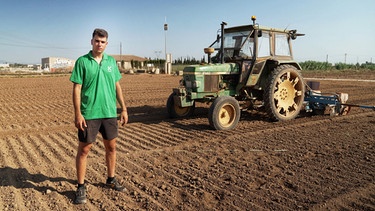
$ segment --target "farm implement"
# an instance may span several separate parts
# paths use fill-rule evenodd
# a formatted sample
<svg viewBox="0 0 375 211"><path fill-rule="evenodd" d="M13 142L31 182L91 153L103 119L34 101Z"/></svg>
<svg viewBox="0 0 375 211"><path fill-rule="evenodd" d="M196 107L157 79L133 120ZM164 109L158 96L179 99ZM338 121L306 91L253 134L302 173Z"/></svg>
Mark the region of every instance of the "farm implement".
<svg viewBox="0 0 375 211"><path fill-rule="evenodd" d="M328 107L330 116L345 115L349 113L351 107L356 107L366 109L371 109L375 111L375 106L362 105L350 104L346 103L348 99L348 93L322 93L319 89L319 82L309 81L306 86L307 91L305 93L305 108L306 112L311 112L318 115L323 115Z"/></svg>
<svg viewBox="0 0 375 211"><path fill-rule="evenodd" d="M252 16L252 24L226 28L227 23L222 22L215 41L203 51L207 54L207 63L184 67L182 78L178 87L173 89L166 103L168 113L171 118L180 118L187 117L193 114L197 102L210 104L208 118L210 126L216 130L231 130L238 124L242 110L254 110L262 108L272 121L286 121L296 118L304 107L307 112L317 114L324 113L328 106L331 110L331 115L343 115L348 113L350 108L357 105L346 104L349 94L324 94L317 89L306 84L301 74L301 66L293 60L292 41L302 35L295 30L279 29L262 26L255 22L257 17Z"/></svg>

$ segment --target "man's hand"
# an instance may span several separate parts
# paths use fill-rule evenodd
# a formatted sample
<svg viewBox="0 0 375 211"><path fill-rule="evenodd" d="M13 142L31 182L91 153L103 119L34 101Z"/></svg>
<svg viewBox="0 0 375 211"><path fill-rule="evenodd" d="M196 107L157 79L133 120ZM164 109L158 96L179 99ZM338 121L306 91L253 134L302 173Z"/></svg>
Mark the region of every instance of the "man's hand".
<svg viewBox="0 0 375 211"><path fill-rule="evenodd" d="M120 115L120 120L121 126L125 126L123 125L127 124L128 120L128 115L127 110L122 110L121 114Z"/></svg>
<svg viewBox="0 0 375 211"><path fill-rule="evenodd" d="M75 117L75 126L80 130L84 131L84 128L88 127L87 126L86 122L83 116L82 115L78 115L76 116Z"/></svg>

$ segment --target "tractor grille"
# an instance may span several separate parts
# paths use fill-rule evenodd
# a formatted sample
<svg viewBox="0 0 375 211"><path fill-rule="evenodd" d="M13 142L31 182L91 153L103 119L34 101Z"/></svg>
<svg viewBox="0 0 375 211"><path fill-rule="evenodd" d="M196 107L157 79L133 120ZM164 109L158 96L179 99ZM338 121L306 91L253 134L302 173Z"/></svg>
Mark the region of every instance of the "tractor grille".
<svg viewBox="0 0 375 211"><path fill-rule="evenodd" d="M205 75L204 78L204 91L207 92L214 92L219 90L218 83L219 85L219 75Z"/></svg>

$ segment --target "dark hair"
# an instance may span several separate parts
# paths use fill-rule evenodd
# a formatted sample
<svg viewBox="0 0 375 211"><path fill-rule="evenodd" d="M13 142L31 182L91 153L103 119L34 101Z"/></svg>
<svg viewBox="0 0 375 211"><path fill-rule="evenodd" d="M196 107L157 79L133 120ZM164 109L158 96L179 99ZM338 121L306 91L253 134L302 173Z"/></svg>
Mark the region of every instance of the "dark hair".
<svg viewBox="0 0 375 211"><path fill-rule="evenodd" d="M108 32L106 30L98 28L96 28L93 33L92 36L93 39L95 35L99 35L97 36L102 37L108 38Z"/></svg>

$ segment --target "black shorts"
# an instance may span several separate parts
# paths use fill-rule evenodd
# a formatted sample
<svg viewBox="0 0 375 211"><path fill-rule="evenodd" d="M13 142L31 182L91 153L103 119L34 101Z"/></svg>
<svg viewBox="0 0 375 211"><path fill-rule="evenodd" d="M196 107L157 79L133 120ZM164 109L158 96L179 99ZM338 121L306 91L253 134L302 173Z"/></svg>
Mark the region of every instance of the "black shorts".
<svg viewBox="0 0 375 211"><path fill-rule="evenodd" d="M104 119L103 119L86 120L87 127L86 127L83 132L82 130L78 130L78 137L80 142L89 143L91 143L95 142L95 141L99 131L104 139L107 140L111 140L117 137L118 135L118 125L117 118L106 118Z"/></svg>

